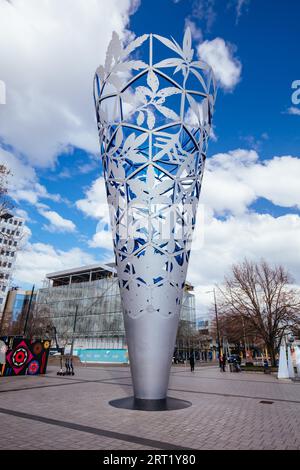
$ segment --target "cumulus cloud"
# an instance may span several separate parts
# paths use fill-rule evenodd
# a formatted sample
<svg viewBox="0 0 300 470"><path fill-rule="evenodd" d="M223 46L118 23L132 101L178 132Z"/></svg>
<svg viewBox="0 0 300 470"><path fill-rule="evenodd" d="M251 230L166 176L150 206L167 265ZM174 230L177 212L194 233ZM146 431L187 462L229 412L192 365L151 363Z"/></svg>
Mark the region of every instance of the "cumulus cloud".
<svg viewBox="0 0 300 470"><path fill-rule="evenodd" d="M11 152L0 148L0 163L10 169L11 173L8 179L8 187L10 196L17 201L26 201L32 204L36 204L40 198L49 199L58 202L62 199L58 194L49 194L45 186L41 185L38 180L36 173L33 167L29 165L20 157L19 158Z"/></svg>
<svg viewBox="0 0 300 470"><path fill-rule="evenodd" d="M51 232L57 233L70 232L75 232L76 230L76 226L71 220L63 218L62 216L55 211L49 210L40 209L39 212L42 216L46 218L50 223L50 224L45 225L44 228Z"/></svg>
<svg viewBox="0 0 300 470"><path fill-rule="evenodd" d="M61 270L74 268L80 266L94 264L98 261L91 255L78 248L73 248L69 250L59 250L48 244L40 243L27 243L24 247L18 254L14 279L15 284L23 284L25 279L27 283L35 283L39 288L47 273Z"/></svg>
<svg viewBox="0 0 300 470"><path fill-rule="evenodd" d="M80 210L87 216L89 216L95 219L100 219L105 222L109 224L109 210L106 201L106 192L104 179L103 177L99 177L92 183L91 187L86 190L85 194L85 198L76 201L76 207Z"/></svg>
<svg viewBox="0 0 300 470"><path fill-rule="evenodd" d="M298 283L300 283L300 217L296 214L289 214L279 217L275 217L269 214L248 213L238 217L232 215L223 220L213 217L210 212L206 210L203 224L195 229L204 231L203 243L192 243L192 253L188 275L189 279L196 285L211 285L216 282L222 282L224 275L229 269L232 263L240 261L245 257L255 260L263 258L271 262L282 264L288 268Z"/></svg>
<svg viewBox="0 0 300 470"><path fill-rule="evenodd" d="M6 105L0 108L1 137L6 142L25 155L33 166L47 166L52 165L57 155L70 144L77 146L91 152L96 152L98 144L97 131L94 115L92 92L92 82L95 69L105 58L105 51L114 29L123 39L128 33L126 27L130 15L139 5L139 1L121 0L95 0L91 1L71 0L11 0L11 2L0 2L0 49L1 78L6 84Z"/></svg>
<svg viewBox="0 0 300 470"><path fill-rule="evenodd" d="M207 160L202 189L201 202L213 210L215 214L222 215L230 213L236 215L242 214L247 211L249 206L259 198L266 198L274 204L283 207L300 207L300 159L292 156L275 157L272 159L261 161L256 151L252 150L237 149L226 153L220 153Z"/></svg>
<svg viewBox="0 0 300 470"><path fill-rule="evenodd" d="M240 81L242 68L241 62L234 56L234 47L225 42L223 38L218 37L210 41L208 39L200 44L197 49L199 57L210 65L213 69L217 80L222 88L229 91L233 89L237 84Z"/></svg>

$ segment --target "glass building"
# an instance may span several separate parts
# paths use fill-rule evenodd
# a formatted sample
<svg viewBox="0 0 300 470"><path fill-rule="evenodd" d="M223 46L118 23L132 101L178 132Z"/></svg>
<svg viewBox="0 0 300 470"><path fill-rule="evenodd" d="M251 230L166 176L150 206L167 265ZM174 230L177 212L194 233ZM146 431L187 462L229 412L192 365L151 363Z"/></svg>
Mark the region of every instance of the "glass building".
<svg viewBox="0 0 300 470"><path fill-rule="evenodd" d="M39 289L34 311L34 316L46 325L51 325L56 333L59 346L67 348L84 360L92 362L127 362L127 353L126 340L121 305L121 300L116 270L114 263L87 266L48 274L44 283L44 287ZM193 287L187 283L185 288L181 316L181 322L188 324L190 329L196 328L196 315L194 295L192 293Z"/></svg>
<svg viewBox="0 0 300 470"><path fill-rule="evenodd" d="M24 333L24 330L26 319L30 312L29 311L30 307L33 311L36 297L36 294L29 290L24 290L17 288L11 288L8 292L7 296L4 310L0 322L0 334L15 334L20 335Z"/></svg>

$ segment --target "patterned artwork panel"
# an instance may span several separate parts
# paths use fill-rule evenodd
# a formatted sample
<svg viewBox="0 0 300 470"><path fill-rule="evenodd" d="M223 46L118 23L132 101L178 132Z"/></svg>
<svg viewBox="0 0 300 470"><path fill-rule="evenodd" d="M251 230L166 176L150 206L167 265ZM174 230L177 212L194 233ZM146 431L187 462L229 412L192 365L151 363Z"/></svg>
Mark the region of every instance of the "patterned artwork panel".
<svg viewBox="0 0 300 470"><path fill-rule="evenodd" d="M0 337L0 348L1 352L0 361L0 376L34 375L45 374L46 370L50 345L50 340L32 340L21 337L8 336L6 337Z"/></svg>

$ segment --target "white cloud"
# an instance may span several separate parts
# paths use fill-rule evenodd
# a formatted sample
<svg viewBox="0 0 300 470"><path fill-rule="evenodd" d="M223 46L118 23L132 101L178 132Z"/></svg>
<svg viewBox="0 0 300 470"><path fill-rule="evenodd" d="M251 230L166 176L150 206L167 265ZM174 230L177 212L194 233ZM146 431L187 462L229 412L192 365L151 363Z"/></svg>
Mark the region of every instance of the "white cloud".
<svg viewBox="0 0 300 470"><path fill-rule="evenodd" d="M195 287L196 304L198 316L207 315L213 301L213 295L211 291L216 283L221 285L225 274L229 273L232 264L239 262L246 257L251 260L258 261L263 258L270 263L283 265L293 276L298 286L300 285L300 217L294 214L290 214L276 218L268 214L261 214L249 213L242 216L231 216L225 220L219 220L211 216L210 212L206 211L203 225L198 223L196 230L201 230L204 234L204 243L197 243L197 239L193 241L192 250L187 278Z"/></svg>
<svg viewBox="0 0 300 470"><path fill-rule="evenodd" d="M225 42L223 38L218 37L210 41L206 40L197 47L199 57L210 65L213 69L215 76L221 87L227 90L232 90L240 80L241 76L242 66L240 62L234 55L233 47Z"/></svg>
<svg viewBox="0 0 300 470"><path fill-rule="evenodd" d="M114 29L123 38L129 33L125 30L130 15L138 6L140 2L127 0L63 0L14 0L10 2L0 1L0 50L1 78L7 85L6 105L1 108L0 125L2 139L23 154L35 166L47 166L53 164L57 154L69 144L80 147L91 152L96 152L98 148L98 141L92 93L92 84L94 72L99 64L104 61L106 48Z"/></svg>
<svg viewBox="0 0 300 470"><path fill-rule="evenodd" d="M50 224L44 226L44 228L51 232L57 233L70 232L75 232L76 230L76 226L71 220L63 218L61 215L54 211L50 210L48 210L40 209L39 212L42 216L46 218L50 223Z"/></svg>
<svg viewBox="0 0 300 470"><path fill-rule="evenodd" d="M250 0L236 0L236 24L238 23L240 18L242 15L244 9L246 9L250 2Z"/></svg>
<svg viewBox="0 0 300 470"><path fill-rule="evenodd" d="M274 204L284 207L300 206L300 158L289 156L276 157L260 162L257 151L238 149L227 153L217 154L207 160L204 176L201 197L201 202L206 205L217 214L242 214L248 210L249 205L259 198L263 197L269 200Z"/></svg>
<svg viewBox="0 0 300 470"><path fill-rule="evenodd" d="M191 31L192 37L195 41L197 41L201 42L203 38L202 30L198 27L197 26L195 22L193 21L188 17L185 20L185 29L189 27Z"/></svg>
<svg viewBox="0 0 300 470"><path fill-rule="evenodd" d="M73 268L85 265L94 264L98 261L94 257L78 248L73 248L67 251L55 249L54 247L48 244L40 243L27 243L25 247L18 254L14 276L14 283L21 286L26 280L26 283L35 283L39 288L47 273Z"/></svg>
<svg viewBox="0 0 300 470"><path fill-rule="evenodd" d="M76 207L80 210L86 215L96 219L102 219L108 223L109 221L109 212L106 200L106 192L104 178L99 176L92 184L90 188L86 190L85 194L85 198L80 200L76 201Z"/></svg>
<svg viewBox="0 0 300 470"><path fill-rule="evenodd" d="M300 108L293 106L294 107L290 107L287 111L287 114L293 115L297 115L300 116Z"/></svg>
<svg viewBox="0 0 300 470"><path fill-rule="evenodd" d="M25 163L20 156L16 156L12 153L1 148L0 149L0 163L3 164L10 169L11 173L8 179L8 187L10 196L17 201L26 201L32 204L36 204L39 198L46 198L57 202L61 200L60 196L56 194L49 194L46 188L38 182L38 178L35 171L32 166Z"/></svg>
<svg viewBox="0 0 300 470"><path fill-rule="evenodd" d="M108 230L100 229L100 227L97 227L96 231L92 238L93 239L89 242L89 246L92 248L103 248L112 252L110 253L113 254L113 243L111 230L109 228Z"/></svg>

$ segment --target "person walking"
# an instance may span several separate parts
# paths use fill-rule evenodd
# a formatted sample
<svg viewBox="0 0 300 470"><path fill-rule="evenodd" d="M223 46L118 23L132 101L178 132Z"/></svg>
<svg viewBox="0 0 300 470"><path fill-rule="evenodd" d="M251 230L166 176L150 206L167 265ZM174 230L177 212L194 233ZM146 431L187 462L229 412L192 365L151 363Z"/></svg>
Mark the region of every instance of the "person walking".
<svg viewBox="0 0 300 470"><path fill-rule="evenodd" d="M226 356L227 355L223 354L222 359L222 371L225 372L226 370Z"/></svg>
<svg viewBox="0 0 300 470"><path fill-rule="evenodd" d="M194 371L195 362L194 353L191 353L190 356L190 360L189 358L190 362L191 372L195 372Z"/></svg>

